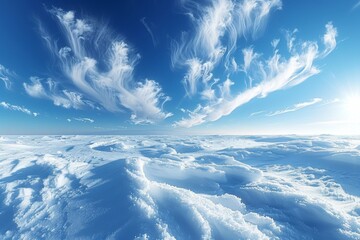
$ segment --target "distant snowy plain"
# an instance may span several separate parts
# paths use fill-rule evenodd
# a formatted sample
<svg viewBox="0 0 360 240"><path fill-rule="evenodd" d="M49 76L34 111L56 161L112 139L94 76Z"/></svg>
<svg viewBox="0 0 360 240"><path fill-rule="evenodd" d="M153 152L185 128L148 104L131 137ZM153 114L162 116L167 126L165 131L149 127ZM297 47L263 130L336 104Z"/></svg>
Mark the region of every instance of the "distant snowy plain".
<svg viewBox="0 0 360 240"><path fill-rule="evenodd" d="M0 239L360 239L360 138L325 136L309 137L219 136L28 136L2 136L0 140Z"/></svg>

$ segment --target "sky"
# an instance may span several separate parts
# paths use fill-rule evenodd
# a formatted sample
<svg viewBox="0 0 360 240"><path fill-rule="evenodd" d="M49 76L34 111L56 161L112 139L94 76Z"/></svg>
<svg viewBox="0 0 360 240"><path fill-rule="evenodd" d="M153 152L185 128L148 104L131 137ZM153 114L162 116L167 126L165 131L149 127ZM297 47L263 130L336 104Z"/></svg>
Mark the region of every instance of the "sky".
<svg viewBox="0 0 360 240"><path fill-rule="evenodd" d="M180 0L146 0L112 1L65 0L39 1L1 0L0 16L0 134L246 134L360 134L360 20L360 2L356 0L305 0L301 1L283 0L209 0L202 1Z"/></svg>

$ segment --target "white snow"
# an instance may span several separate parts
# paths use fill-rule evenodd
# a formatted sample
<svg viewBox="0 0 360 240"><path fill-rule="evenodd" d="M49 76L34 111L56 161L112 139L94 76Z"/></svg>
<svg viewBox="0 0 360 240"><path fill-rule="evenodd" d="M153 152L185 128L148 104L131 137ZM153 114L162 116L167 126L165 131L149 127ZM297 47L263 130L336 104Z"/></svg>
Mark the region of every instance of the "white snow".
<svg viewBox="0 0 360 240"><path fill-rule="evenodd" d="M337 137L324 135L311 137L279 136L84 136L0 136L0 239L360 239L360 162L359 137Z"/></svg>

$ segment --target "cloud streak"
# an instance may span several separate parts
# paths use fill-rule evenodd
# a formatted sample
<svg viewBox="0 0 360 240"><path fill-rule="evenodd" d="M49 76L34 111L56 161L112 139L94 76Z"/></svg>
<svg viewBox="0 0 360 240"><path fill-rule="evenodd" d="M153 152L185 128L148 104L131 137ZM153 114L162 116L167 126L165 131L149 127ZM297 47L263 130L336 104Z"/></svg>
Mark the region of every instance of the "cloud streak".
<svg viewBox="0 0 360 240"><path fill-rule="evenodd" d="M146 18L144 17L140 19L140 21L144 26L146 30L149 34L150 35L154 48L157 44L157 41L151 29L145 20Z"/></svg>
<svg viewBox="0 0 360 240"><path fill-rule="evenodd" d="M263 111L260 111L254 112L249 115L249 117L251 117L265 113L265 111L261 110Z"/></svg>
<svg viewBox="0 0 360 240"><path fill-rule="evenodd" d="M281 110L280 110L266 114L268 116L275 116L291 112L294 112L302 109L316 104L322 102L322 99L320 98L315 98L310 101L299 103L296 104L291 107Z"/></svg>
<svg viewBox="0 0 360 240"><path fill-rule="evenodd" d="M352 10L354 10L358 8L359 6L360 8L360 1L359 1L353 6Z"/></svg>
<svg viewBox="0 0 360 240"><path fill-rule="evenodd" d="M4 84L6 89L10 89L12 84L12 83L11 79L15 77L16 74L3 66L3 65L0 64L0 79Z"/></svg>
<svg viewBox="0 0 360 240"><path fill-rule="evenodd" d="M18 111L32 116L36 117L40 114L39 113L33 112L30 110L24 107L19 106L15 105L13 105L9 103L3 101L1 102L0 103L0 107L1 107L8 110L14 111Z"/></svg>
<svg viewBox="0 0 360 240"><path fill-rule="evenodd" d="M330 53L335 48L336 44L335 36L333 33L337 31L330 22L326 26L326 31L323 38L324 47L324 51L319 51L318 43L309 41L303 42L293 42L290 52L290 57L285 58L279 54L277 49L274 53L268 60L254 59L248 65L252 67L252 71L248 72L246 75L248 79L257 79L258 84L243 91L237 94L233 98L229 93L227 97L223 97L223 89L220 89L219 95L216 99L209 102L203 106L199 105L195 110L189 112L188 118L183 118L179 121L175 122L174 126L186 127L190 127L202 124L202 123L215 121L232 113L237 108L257 97L265 97L269 94L276 91L292 87L297 85L320 72L314 65L314 61Z"/></svg>
<svg viewBox="0 0 360 240"><path fill-rule="evenodd" d="M73 120L76 121L87 123L93 123L96 121L90 118L71 118L73 119L68 118L67 121L70 122Z"/></svg>
<svg viewBox="0 0 360 240"><path fill-rule="evenodd" d="M53 79L63 79L46 83L36 80L24 85L26 91L30 96L51 99L55 105L78 109L90 103L94 103L111 112L130 111L131 119L134 123L154 123L173 115L164 111L163 104L171 99L163 93L161 87L156 81L148 79L141 81L136 81L133 75L134 67L140 58L127 43L118 36L114 36L108 29L106 25L87 19L76 18L74 11L64 11L58 8L53 8L48 11L53 15L59 24L66 44L58 48L57 42L46 32L44 27L40 24L40 32L51 54L57 59L61 72L61 76L53 77ZM58 85L62 85L63 80L67 80L73 90L64 89L60 91Z"/></svg>

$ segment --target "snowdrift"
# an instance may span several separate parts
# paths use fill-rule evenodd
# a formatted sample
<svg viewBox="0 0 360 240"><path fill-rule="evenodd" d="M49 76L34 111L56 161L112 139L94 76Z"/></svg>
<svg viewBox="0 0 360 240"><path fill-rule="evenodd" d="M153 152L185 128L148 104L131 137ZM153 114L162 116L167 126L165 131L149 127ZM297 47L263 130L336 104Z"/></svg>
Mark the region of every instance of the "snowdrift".
<svg viewBox="0 0 360 240"><path fill-rule="evenodd" d="M2 136L0 140L0 239L7 239L360 239L360 149L360 138L326 136L308 137L282 137L192 136L186 137L164 136Z"/></svg>

